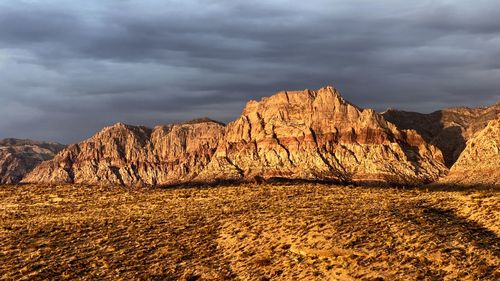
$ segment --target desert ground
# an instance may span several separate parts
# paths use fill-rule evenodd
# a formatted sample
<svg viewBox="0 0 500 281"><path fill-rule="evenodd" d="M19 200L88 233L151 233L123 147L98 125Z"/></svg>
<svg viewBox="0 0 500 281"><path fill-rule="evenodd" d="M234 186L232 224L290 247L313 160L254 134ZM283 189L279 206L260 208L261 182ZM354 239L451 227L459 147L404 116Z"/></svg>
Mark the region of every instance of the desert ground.
<svg viewBox="0 0 500 281"><path fill-rule="evenodd" d="M109 280L500 280L500 190L492 188L383 188L304 183L300 184L253 184L200 187L150 188L134 188L70 185L55 186L35 185L0 186L0 280L52 280L56 279Z"/></svg>

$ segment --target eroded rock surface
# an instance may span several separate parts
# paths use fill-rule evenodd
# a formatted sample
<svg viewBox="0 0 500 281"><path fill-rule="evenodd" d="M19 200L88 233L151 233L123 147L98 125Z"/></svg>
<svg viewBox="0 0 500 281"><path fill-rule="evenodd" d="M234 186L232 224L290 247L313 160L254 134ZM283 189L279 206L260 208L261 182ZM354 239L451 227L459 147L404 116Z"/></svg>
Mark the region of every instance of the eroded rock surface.
<svg viewBox="0 0 500 281"><path fill-rule="evenodd" d="M275 179L328 180L344 182L378 182L408 184L416 184L434 181L447 172L440 149L428 144L415 130L398 130L395 125L385 121L384 117L370 109L361 109L343 99L337 90L332 87L326 87L315 91L310 90L282 92L260 101L250 101L239 118L225 127L215 121L199 120L180 125L159 126L153 129L119 124L106 128L88 140L69 147L57 155L52 161L44 162L25 178L23 182L42 182L47 183L62 182L96 184L157 185L187 182L236 181L246 181Z"/></svg>
<svg viewBox="0 0 500 281"><path fill-rule="evenodd" d="M222 137L224 125L210 120L203 119L183 124L176 124L164 126L158 126L153 129L140 126L132 126L119 123L105 128L91 138L78 144L72 145L60 153L52 160L43 163L26 177L22 182L39 183L77 183L100 184L143 185L157 185L177 183L188 181L198 174L210 160L213 153Z"/></svg>
<svg viewBox="0 0 500 281"><path fill-rule="evenodd" d="M456 162L452 167L448 176L446 176L441 182L450 183L472 185L476 184L489 185L500 185L500 113L496 118L489 122L487 126L468 141L466 147Z"/></svg>
<svg viewBox="0 0 500 281"><path fill-rule="evenodd" d="M306 90L302 91L280 92L259 102L250 100L239 119L227 125L225 132L225 142L220 142L214 157L206 168L196 179L202 181L217 179L250 180L257 178L269 179L275 178L319 180L333 180L351 182L419 183L433 181L446 172L441 152L432 145L428 145L418 133L412 130L401 131L371 109L361 109L344 100L334 87L326 87L316 91Z"/></svg>
<svg viewBox="0 0 500 281"><path fill-rule="evenodd" d="M55 156L54 155L65 147L64 145L56 143L35 141L31 140L9 138L7 139L0 140L0 184L10 184L19 182L26 174L43 161L51 159Z"/></svg>
<svg viewBox="0 0 500 281"><path fill-rule="evenodd" d="M401 129L413 129L423 136L425 140L441 149L447 166L451 167L459 157L461 152L464 150L467 141L479 131L485 128L489 121L493 120L496 115L500 113L500 102L487 107L476 108L460 107L446 108L429 114L425 114L413 112L408 112L390 109L382 113L385 119L395 124Z"/></svg>

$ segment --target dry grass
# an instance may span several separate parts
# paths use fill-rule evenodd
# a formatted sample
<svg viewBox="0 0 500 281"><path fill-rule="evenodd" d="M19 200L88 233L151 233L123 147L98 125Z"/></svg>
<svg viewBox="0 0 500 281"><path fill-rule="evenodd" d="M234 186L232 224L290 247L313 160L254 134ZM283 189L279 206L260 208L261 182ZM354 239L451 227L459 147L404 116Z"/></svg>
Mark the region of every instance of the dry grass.
<svg viewBox="0 0 500 281"><path fill-rule="evenodd" d="M25 280L55 279L118 280L214 280L229 279L252 280L452 280L500 280L500 192L493 190L430 191L415 189L341 187L317 184L296 185L258 185L224 186L208 188L133 189L80 186L0 186L0 279Z"/></svg>

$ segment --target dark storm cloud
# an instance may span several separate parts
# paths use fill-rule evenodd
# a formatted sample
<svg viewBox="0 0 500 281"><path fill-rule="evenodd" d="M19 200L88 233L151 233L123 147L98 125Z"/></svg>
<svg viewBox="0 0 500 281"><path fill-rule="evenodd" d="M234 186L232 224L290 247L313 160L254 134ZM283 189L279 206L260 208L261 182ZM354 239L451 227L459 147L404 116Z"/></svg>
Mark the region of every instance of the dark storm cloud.
<svg viewBox="0 0 500 281"><path fill-rule="evenodd" d="M418 1L414 3L390 0L382 1L337 1L319 0L303 2L279 1L95 1L0 1L0 137L26 137L73 142L89 136L101 127L117 121L149 125L179 121L206 115L227 122L238 116L247 100L269 95L281 89L314 89L330 83L336 85L347 99L362 106L380 110L391 107L428 112L445 106L464 105L476 106L490 104L499 100L500 72L500 23L497 19L500 9L494 1Z"/></svg>

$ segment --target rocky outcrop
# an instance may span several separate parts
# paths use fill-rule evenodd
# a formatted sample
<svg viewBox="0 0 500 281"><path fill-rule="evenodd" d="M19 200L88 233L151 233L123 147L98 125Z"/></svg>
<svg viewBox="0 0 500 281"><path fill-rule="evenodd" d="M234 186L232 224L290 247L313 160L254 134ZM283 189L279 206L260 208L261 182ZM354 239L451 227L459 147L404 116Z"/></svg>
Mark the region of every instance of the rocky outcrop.
<svg viewBox="0 0 500 281"><path fill-rule="evenodd" d="M377 182L405 184L416 184L434 181L447 172L440 149L428 144L415 130L400 130L381 115L370 109L361 109L343 99L337 90L332 87L326 87L316 91L306 90L302 91L282 92L260 101L250 101L239 118L225 127L221 124L210 120L203 119L181 124L150 128L118 124L106 128L88 140L71 146L59 153L53 160L44 162L26 176L23 182L141 185L164 185L188 182L235 181L247 181L276 179L327 180L346 182Z"/></svg>
<svg viewBox="0 0 500 281"><path fill-rule="evenodd" d="M239 119L227 125L225 132L225 141L221 141L214 156L208 165L195 180L202 181L217 179L230 180L251 180L255 178L269 179L274 178L320 180L331 180L349 182L423 183L435 180L446 172L441 152L433 146L428 144L416 131L410 130L401 131L371 109L361 109L344 100L334 87L326 87L315 91L307 90L303 91L281 92L260 101L249 101Z"/></svg>
<svg viewBox="0 0 500 281"><path fill-rule="evenodd" d="M63 149L65 146L57 143L34 141L33 140L17 139L9 138L11 139L6 139L0 140L0 184L7 184L18 183L26 174L43 161L52 159L56 153Z"/></svg>
<svg viewBox="0 0 500 281"><path fill-rule="evenodd" d="M408 112L391 109L387 110L382 114L386 120L395 124L401 129L415 129L428 142L438 147L443 153L446 165L450 167L454 164L464 149L467 141L479 131L485 128L489 121L493 120L496 115L500 113L500 102L488 107L475 108L461 107L446 108L429 114L425 114L413 112Z"/></svg>
<svg viewBox="0 0 500 281"><path fill-rule="evenodd" d="M442 183L449 183L471 185L500 185L500 113L496 118L488 123L488 125L471 138L467 143L466 147L456 162L452 167L448 176L441 180Z"/></svg>
<svg viewBox="0 0 500 281"><path fill-rule="evenodd" d="M139 126L132 126L119 123L104 129L89 139L78 144L72 145L61 152L52 160L41 164L24 178L22 182L31 183L76 183L99 184L142 185L158 185L178 183L189 181L203 169L210 159L222 137L224 125L204 118L187 123L162 126L158 126L153 129Z"/></svg>

